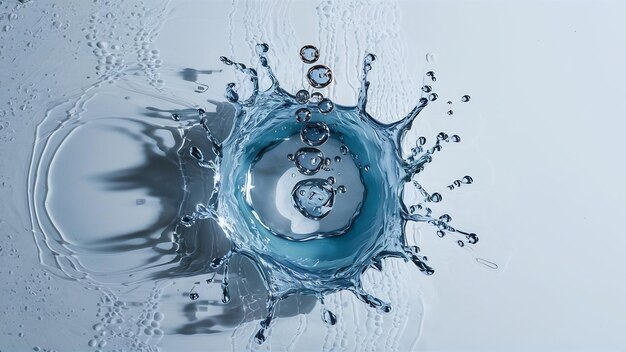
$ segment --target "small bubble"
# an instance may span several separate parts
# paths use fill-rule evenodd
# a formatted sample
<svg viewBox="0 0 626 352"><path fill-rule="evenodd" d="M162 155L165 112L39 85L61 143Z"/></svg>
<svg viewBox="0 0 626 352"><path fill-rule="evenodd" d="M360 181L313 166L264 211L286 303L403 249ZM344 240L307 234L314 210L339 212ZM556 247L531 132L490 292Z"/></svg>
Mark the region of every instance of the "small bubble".
<svg viewBox="0 0 626 352"><path fill-rule="evenodd" d="M332 185L333 184L336 182L334 177L330 176L332 177L328 177L327 179L328 183Z"/></svg>
<svg viewBox="0 0 626 352"><path fill-rule="evenodd" d="M347 155L349 151L348 147L346 145L342 145L340 148L340 153L343 155Z"/></svg>
<svg viewBox="0 0 626 352"><path fill-rule="evenodd" d="M451 137L451 141L455 143L459 143L461 140L460 136L458 135L454 135Z"/></svg>
<svg viewBox="0 0 626 352"><path fill-rule="evenodd" d="M325 123L321 122L308 122L301 128L300 135L302 142L310 146L318 146L324 144L328 139L330 135L330 131L328 127Z"/></svg>
<svg viewBox="0 0 626 352"><path fill-rule="evenodd" d="M171 118L175 121L180 121L180 119L181 119L179 114L177 113L173 113L171 116Z"/></svg>
<svg viewBox="0 0 626 352"><path fill-rule="evenodd" d="M437 203L441 201L442 199L442 198L441 194L437 193L433 193L429 198L431 202Z"/></svg>
<svg viewBox="0 0 626 352"><path fill-rule="evenodd" d="M448 110L447 113L447 115L451 116L455 113L451 110Z"/></svg>
<svg viewBox="0 0 626 352"><path fill-rule="evenodd" d="M322 319L326 324L328 326L332 326L336 324L337 322L337 318L335 314L325 308L324 308L322 312Z"/></svg>
<svg viewBox="0 0 626 352"><path fill-rule="evenodd" d="M197 300L199 298L199 294L194 292L190 293L189 294L189 298L192 300Z"/></svg>
<svg viewBox="0 0 626 352"><path fill-rule="evenodd" d="M332 71L327 66L321 65L315 65L309 69L307 73L307 77L309 84L315 88L323 88L327 86L332 82L333 76Z"/></svg>
<svg viewBox="0 0 626 352"><path fill-rule="evenodd" d="M305 104L309 101L310 95L308 91L303 89L298 91L295 96L297 101L301 104Z"/></svg>
<svg viewBox="0 0 626 352"><path fill-rule="evenodd" d="M433 53L427 53L426 56L426 60L428 63L432 63L435 62L436 58L435 54Z"/></svg>
<svg viewBox="0 0 626 352"><path fill-rule="evenodd" d="M462 240L458 240L457 243L460 247L464 247L465 244L464 243Z"/></svg>
<svg viewBox="0 0 626 352"><path fill-rule="evenodd" d="M301 122L308 122L311 118L311 112L309 109L305 108L300 108L295 112L296 120L296 121Z"/></svg>
<svg viewBox="0 0 626 352"><path fill-rule="evenodd" d="M287 155L288 160L292 161L296 160L294 158L294 154L291 154L291 153Z"/></svg>
<svg viewBox="0 0 626 352"><path fill-rule="evenodd" d="M341 185L342 186L337 187L337 190L338 192L344 194L342 193L346 193L347 190L345 186Z"/></svg>
<svg viewBox="0 0 626 352"><path fill-rule="evenodd" d="M469 102L471 98L469 95L464 95L463 97L462 95L461 101L464 102Z"/></svg>
<svg viewBox="0 0 626 352"><path fill-rule="evenodd" d="M439 238L441 238L445 237L445 232L441 230L438 230L436 233Z"/></svg>
<svg viewBox="0 0 626 352"><path fill-rule="evenodd" d="M304 45L300 50L300 56L302 61L309 64L316 62L319 58L320 54L318 49L315 46L311 45Z"/></svg>
<svg viewBox="0 0 626 352"><path fill-rule="evenodd" d="M342 158L339 156L335 156L334 161L335 159L336 164L337 163L341 162Z"/></svg>
<svg viewBox="0 0 626 352"><path fill-rule="evenodd" d="M298 170L301 173L308 176L316 174L320 170L325 159L322 151L315 148L305 147L298 150L293 157L295 159L295 163Z"/></svg>
<svg viewBox="0 0 626 352"><path fill-rule="evenodd" d="M334 103L330 100L326 98L325 98L318 103L318 108L321 113L326 114L331 113L334 108Z"/></svg>
<svg viewBox="0 0 626 352"><path fill-rule="evenodd" d="M309 101L310 103L317 104L323 100L324 98L322 94L318 92L315 92L311 94Z"/></svg>
<svg viewBox="0 0 626 352"><path fill-rule="evenodd" d="M422 136L418 138L417 143L417 144L421 146L425 145L427 141L425 137Z"/></svg>
<svg viewBox="0 0 626 352"><path fill-rule="evenodd" d="M472 184L473 182L473 178L470 176L464 176L461 180L462 183L467 184Z"/></svg>
<svg viewBox="0 0 626 352"><path fill-rule="evenodd" d="M292 191L292 204L301 214L310 219L315 220L319 220L325 217L331 211L334 204L334 193L332 187L326 179L308 179L299 182L295 185Z"/></svg>
<svg viewBox="0 0 626 352"><path fill-rule="evenodd" d="M432 81L436 81L435 73L433 71L429 71L425 74L432 79L430 80Z"/></svg>
<svg viewBox="0 0 626 352"><path fill-rule="evenodd" d="M433 101L437 100L438 96L436 93L432 93L430 94L428 99L431 101Z"/></svg>
<svg viewBox="0 0 626 352"><path fill-rule="evenodd" d="M432 87L428 85L425 85L421 88L423 92L428 93L432 91Z"/></svg>

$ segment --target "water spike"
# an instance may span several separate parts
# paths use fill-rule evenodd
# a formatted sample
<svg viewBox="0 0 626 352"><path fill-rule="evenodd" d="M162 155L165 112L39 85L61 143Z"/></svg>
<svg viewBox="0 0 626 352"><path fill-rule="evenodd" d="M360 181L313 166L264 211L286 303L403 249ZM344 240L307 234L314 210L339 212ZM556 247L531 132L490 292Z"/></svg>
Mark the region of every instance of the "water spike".
<svg viewBox="0 0 626 352"><path fill-rule="evenodd" d="M207 139L211 142L213 151L216 155L217 157L216 164L219 164L219 160L221 159L222 155L222 146L212 134L208 125L207 119L205 115L201 113L200 125L202 126L206 133Z"/></svg>
<svg viewBox="0 0 626 352"><path fill-rule="evenodd" d="M249 79L252 85L252 91L251 96L242 103L245 106L249 106L253 105L259 92L258 75L256 70L251 68L247 68L244 64L236 62L223 56L219 59L225 64L234 67L237 71L241 72L246 75ZM226 97L229 102L234 103L238 102L238 94L233 90L235 83L229 83L226 88Z"/></svg>
<svg viewBox="0 0 626 352"><path fill-rule="evenodd" d="M267 57L267 53L269 50L269 46L265 43L260 43L262 44L257 44L255 48L261 65L266 69L268 76L272 82L272 83L268 91L272 91L279 87L279 83L268 61Z"/></svg>
<svg viewBox="0 0 626 352"><path fill-rule="evenodd" d="M391 305L367 293L361 288L357 287L349 290L354 293L359 300L373 308L375 308L378 312L385 313L389 313L392 309Z"/></svg>
<svg viewBox="0 0 626 352"><path fill-rule="evenodd" d="M267 302L267 309L268 313L266 317L259 323L260 327L255 336L255 340L257 344L262 344L266 339L265 335L265 331L269 328L271 323L274 318L276 308L279 298L274 295L269 295Z"/></svg>
<svg viewBox="0 0 626 352"><path fill-rule="evenodd" d="M376 60L376 56L370 53L364 56L363 63L361 78L361 87L359 93L357 106L359 110L362 114L366 111L367 100L367 96L370 83L367 79L368 73L371 69L372 62Z"/></svg>
<svg viewBox="0 0 626 352"><path fill-rule="evenodd" d="M372 258L372 262L371 262L370 266L378 271L382 271L383 270L383 266L382 262L380 258L376 257L377 258Z"/></svg>
<svg viewBox="0 0 626 352"><path fill-rule="evenodd" d="M406 255L406 259L411 261L417 266L420 271L426 275L430 275L434 274L434 269L433 269L425 263L426 258L419 255L419 247L415 246L404 246L403 248Z"/></svg>
<svg viewBox="0 0 626 352"><path fill-rule="evenodd" d="M420 113L429 103L427 99L421 98L418 105L416 105L404 118L390 125L390 130L397 136L395 141L398 148L400 149L402 145L402 140L407 131L411 129L414 120Z"/></svg>
<svg viewBox="0 0 626 352"><path fill-rule="evenodd" d="M225 261L223 264L224 271L223 272L223 277L221 285L222 291L222 303L226 304L230 302L230 296L228 287L229 283L229 267L230 257L226 257Z"/></svg>
<svg viewBox="0 0 626 352"><path fill-rule="evenodd" d="M337 322L337 318L335 314L326 308L323 297L320 297L321 309L321 316L322 320L326 323L327 326L332 326L336 324Z"/></svg>

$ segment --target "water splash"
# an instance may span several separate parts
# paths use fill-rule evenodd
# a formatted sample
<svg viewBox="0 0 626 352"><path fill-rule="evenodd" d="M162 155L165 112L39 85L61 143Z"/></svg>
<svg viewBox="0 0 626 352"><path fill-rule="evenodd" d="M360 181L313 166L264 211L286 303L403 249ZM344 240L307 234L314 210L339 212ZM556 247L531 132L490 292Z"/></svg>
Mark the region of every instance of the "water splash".
<svg viewBox="0 0 626 352"><path fill-rule="evenodd" d="M187 125L204 126L216 159L207 161L202 151L194 147L189 152L201 165L214 170L213 191L206 204L198 204L197 211L181 218L182 225L191 226L199 219L214 219L232 242L233 248L226 256L211 261L212 270L223 268L223 303L228 302L228 261L235 254L246 256L256 263L268 289L267 314L254 337L256 343L264 343L279 301L296 294L313 295L323 302L325 296L343 290L350 291L362 302L382 313L392 311L391 305L363 291L361 275L370 266L382 271L382 258L393 257L413 262L422 273L431 276L434 272L419 247L408 244L405 228L407 222L424 222L436 227L439 238L454 232L460 246L477 244L478 236L449 225L452 219L447 213L435 218L428 204L442 201L441 193L429 193L414 179L447 142L460 142L460 136L438 133L434 146L425 148L426 139L421 136L410 152L403 150L403 140L415 119L426 106L439 98L429 85L422 88L429 98L420 98L417 105L403 118L391 124L382 124L366 111L369 83L367 76L376 57L368 53L363 60L360 89L357 106L340 106L318 92L299 91L293 95L282 89L269 64L267 44L259 44L256 48L260 63L272 83L267 90L260 90L257 71L222 56L222 62L245 74L252 89L248 99L240 100L234 83L227 84L225 96L236 110L232 131L224 141L218 142L207 127L206 117L200 112L198 120ZM332 69L318 63L307 71L306 77L313 88L323 88L332 82ZM420 203L408 205L403 202L405 184L412 185L423 198ZM316 62L320 56L317 48L305 45L299 53L306 64ZM322 318L329 326L337 323L337 317L323 306ZM433 71L426 74L431 81L437 81Z"/></svg>

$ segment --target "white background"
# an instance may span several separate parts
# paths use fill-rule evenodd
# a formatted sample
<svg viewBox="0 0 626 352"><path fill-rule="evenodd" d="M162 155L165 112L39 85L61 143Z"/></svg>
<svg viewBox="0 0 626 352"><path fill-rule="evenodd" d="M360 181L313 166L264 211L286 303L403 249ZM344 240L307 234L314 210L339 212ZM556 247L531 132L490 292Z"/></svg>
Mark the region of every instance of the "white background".
<svg viewBox="0 0 626 352"><path fill-rule="evenodd" d="M372 114L388 122L406 113L419 97L424 71L435 70L440 100L454 100L455 116L446 118L444 103L430 107L416 126L420 134L432 138L441 129L460 132L464 143L445 149L423 176L423 184L439 190L464 173L474 176L475 184L445 194L440 210L450 212L459 226L479 233L486 255L501 265L498 271L483 268L451 241L437 239L432 229L421 227L421 247L437 270L433 277L424 277L408 264L390 264L385 272L388 295L397 298L397 311L410 306L410 314L381 320L400 340L397 350L436 351L626 351L625 256L626 240L621 222L626 206L625 168L623 164L625 117L626 8L620 1L485 1L325 2L191 1L171 1L150 46L160 50L163 80L175 68L219 69L218 56L225 54L252 64L254 42L267 41L277 75L290 91L301 85L297 51L302 44L315 43L323 53L321 59L335 70L336 83L327 94L340 103L354 103L360 58L366 50L379 55L372 73ZM133 26L134 0L117 5L79 1L32 1L23 8L16 1L4 0L0 6L0 111L0 122L4 127L0 132L0 298L0 351L27 351L36 346L64 351L86 350L100 295L49 275L40 267L28 220L25 179L36 126L56 99L74 94L92 83L86 76L95 76L96 59L84 36L91 14L112 5L118 17L128 18L125 25ZM338 350L387 349L385 344L367 340L371 323L379 319L348 295L341 295L333 303L350 302L337 328L347 332ZM230 350L232 328L219 334L195 336L168 334L161 342L164 350L173 351L185 343L185 350ZM324 335L317 308L307 317L286 318L273 329L307 323L293 350L319 350ZM220 99L223 84L235 76L227 70L210 79L209 98ZM146 3L146 18L160 14L161 4ZM254 321L235 338L247 340L254 328ZM277 341L262 348L282 349L288 346ZM469 104L460 104L459 97L467 93L473 97ZM179 305L163 303L174 317ZM420 321L423 325L419 341L415 342ZM425 60L428 53L434 54L434 62ZM111 28L98 28L101 35Z"/></svg>

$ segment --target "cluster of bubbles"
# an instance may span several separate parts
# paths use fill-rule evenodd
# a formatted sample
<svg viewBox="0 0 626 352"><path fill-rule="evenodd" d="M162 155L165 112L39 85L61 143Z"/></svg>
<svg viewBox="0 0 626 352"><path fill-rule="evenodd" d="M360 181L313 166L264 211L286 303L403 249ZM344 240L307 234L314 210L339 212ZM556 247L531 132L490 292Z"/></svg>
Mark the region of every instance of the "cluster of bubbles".
<svg viewBox="0 0 626 352"><path fill-rule="evenodd" d="M323 170L329 171L332 160L326 157L318 147L322 146L330 137L330 129L324 121L310 121L313 114L309 107L314 106L323 115L331 113L334 108L334 104L331 100L326 98L319 92L310 93L305 88L297 92L295 96L298 103L304 106L295 111L295 120L303 125L300 130L300 139L306 146L299 149L293 154L288 155L289 160L293 161L298 171L303 175L312 176ZM345 193L346 187L342 185L335 190L333 186L336 182L333 176L326 178L313 178L302 180L295 185L291 193L293 206L304 216L313 220L319 220L329 214L334 204L336 193ZM324 65L317 64L309 68L306 76L309 83L313 88L324 88L332 82L333 77L332 70ZM318 49L310 44L300 48L300 59L306 64L314 64L319 58L320 54ZM335 162L341 162L341 157L336 155Z"/></svg>

